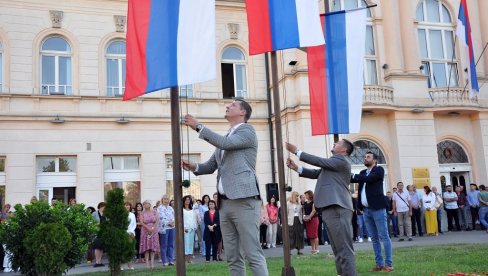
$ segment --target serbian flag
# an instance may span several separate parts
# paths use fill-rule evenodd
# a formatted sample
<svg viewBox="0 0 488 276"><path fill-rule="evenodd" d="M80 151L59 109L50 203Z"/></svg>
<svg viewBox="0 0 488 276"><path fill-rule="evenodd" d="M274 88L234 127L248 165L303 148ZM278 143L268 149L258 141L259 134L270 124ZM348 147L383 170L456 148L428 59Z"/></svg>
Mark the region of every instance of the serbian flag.
<svg viewBox="0 0 488 276"><path fill-rule="evenodd" d="M311 121L312 127L312 135L356 133L360 131L360 127L362 108L363 86L363 64L365 52L366 26L366 9L333 12L320 16L325 29L325 46L308 47L307 51Z"/></svg>
<svg viewBox="0 0 488 276"><path fill-rule="evenodd" d="M216 78L215 25L215 0L129 0L128 4L127 51L126 80L124 96L125 101L148 93L166 88L206 81Z"/></svg>
<svg viewBox="0 0 488 276"><path fill-rule="evenodd" d="M324 39L322 30L320 26L318 1L314 0L246 0L246 5L249 33L249 51L250 55L254 55L284 49L304 47L320 45L324 44Z"/></svg>
<svg viewBox="0 0 488 276"><path fill-rule="evenodd" d="M478 80L476 73L476 67L474 55L474 51L471 34L471 30L469 18L468 13L468 8L466 0L461 0L459 9L459 13L457 21L457 26L456 33L461 43L465 48L469 61L468 70L468 79L469 85L470 97L476 96L479 92Z"/></svg>

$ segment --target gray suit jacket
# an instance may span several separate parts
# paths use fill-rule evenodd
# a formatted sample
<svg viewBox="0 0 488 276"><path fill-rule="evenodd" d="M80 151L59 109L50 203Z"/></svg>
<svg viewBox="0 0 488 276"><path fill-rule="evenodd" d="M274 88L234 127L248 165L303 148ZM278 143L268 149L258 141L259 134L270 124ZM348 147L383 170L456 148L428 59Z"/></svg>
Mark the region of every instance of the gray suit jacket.
<svg viewBox="0 0 488 276"><path fill-rule="evenodd" d="M302 174L299 176L314 179L318 179L315 189L314 196L314 202L317 207L321 208L333 205L338 205L349 210L353 210L351 195L349 191L349 187L351 176L351 167L350 163L344 155L335 155L330 158L322 158L302 152L300 156L300 160L307 163L322 168L320 169L309 169L303 168Z"/></svg>
<svg viewBox="0 0 488 276"><path fill-rule="evenodd" d="M200 133L199 138L203 139L216 147L216 149L210 159L204 163L198 164L198 170L193 173L196 175L211 174L218 169L217 180L217 185L220 178L221 178L224 191L226 196L230 199L244 198L259 195L258 182L256 175L256 163L258 143L256 133L253 127L248 124L242 124L228 137L220 135L207 128L203 128ZM221 151L224 150L223 158L221 158Z"/></svg>

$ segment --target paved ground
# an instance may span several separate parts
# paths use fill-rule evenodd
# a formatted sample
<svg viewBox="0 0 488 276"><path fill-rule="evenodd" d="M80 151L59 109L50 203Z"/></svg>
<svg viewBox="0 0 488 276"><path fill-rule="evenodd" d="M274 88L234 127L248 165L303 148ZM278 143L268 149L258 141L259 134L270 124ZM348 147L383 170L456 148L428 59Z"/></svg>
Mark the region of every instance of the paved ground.
<svg viewBox="0 0 488 276"><path fill-rule="evenodd" d="M460 243L471 244L488 243L488 234L484 231L476 231L466 232L448 232L435 237L414 237L414 240L409 242L408 241L398 242L396 237L392 241L393 248L413 246L421 246L445 244L455 244ZM68 275L82 274L84 273L100 271L107 271L108 267L95 268L90 264L81 264L68 271ZM264 250L266 257L279 257L283 256L283 250L280 245L276 248L268 249ZM370 242L366 242L362 243L355 243L354 248L359 251L364 250L372 251L372 246ZM319 248L321 253L332 253L330 245L323 245ZM194 263L202 263L206 259L197 254L193 260ZM306 245L304 252L306 254L310 254L310 247ZM135 264L135 268L144 268L145 264ZM3 275L19 275L14 273L3 273ZM160 263L156 263L157 268L163 265ZM292 250L292 254L296 254L296 250ZM108 264L108 260L104 260L104 264Z"/></svg>

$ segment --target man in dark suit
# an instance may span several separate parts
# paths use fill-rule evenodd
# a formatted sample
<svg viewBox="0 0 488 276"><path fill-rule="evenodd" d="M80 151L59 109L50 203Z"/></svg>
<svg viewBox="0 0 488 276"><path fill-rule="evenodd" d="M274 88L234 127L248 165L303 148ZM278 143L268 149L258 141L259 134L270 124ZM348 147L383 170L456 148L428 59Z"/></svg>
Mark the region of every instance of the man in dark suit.
<svg viewBox="0 0 488 276"><path fill-rule="evenodd" d="M387 202L383 190L384 170L381 166L377 166L377 156L372 152L367 152L364 158L364 165L368 168L357 174L353 174L350 181L354 183L359 183L358 196L358 206L363 212L364 219L368 232L372 239L376 265L370 271L381 271L388 272L393 271L391 242L388 234L387 215ZM383 259L381 248L380 239L383 244L385 252L385 259Z"/></svg>
<svg viewBox="0 0 488 276"><path fill-rule="evenodd" d="M332 151L333 155L331 158L321 158L301 151L294 145L286 143L287 150L297 155L302 161L311 165L319 167L319 169L309 169L297 166L289 157L286 163L288 167L298 172L300 176L317 180L314 199L315 206L322 209L322 216L325 222L332 249L335 256L336 270L338 275L347 276L356 276L355 259L352 238L352 224L351 224L353 209L349 188L351 173L351 166L349 161L346 157L352 153L353 149L352 143L346 139L342 139L334 144Z"/></svg>
<svg viewBox="0 0 488 276"><path fill-rule="evenodd" d="M219 200L218 205L223 239L227 261L229 265L230 276L246 276L245 256L249 261L250 268L254 276L267 276L268 272L265 257L259 241L259 218L261 210L261 204L260 195L256 173L256 163L258 143L255 130L251 125L247 124L252 112L251 106L243 100L234 101L226 107L225 117L230 125L230 131L225 135L220 135L199 123L192 115L185 115L185 124L200 133L198 137L217 147L208 161L196 165L188 160L182 160L182 168L192 171L196 175L211 174L217 170L217 190L219 194Z"/></svg>

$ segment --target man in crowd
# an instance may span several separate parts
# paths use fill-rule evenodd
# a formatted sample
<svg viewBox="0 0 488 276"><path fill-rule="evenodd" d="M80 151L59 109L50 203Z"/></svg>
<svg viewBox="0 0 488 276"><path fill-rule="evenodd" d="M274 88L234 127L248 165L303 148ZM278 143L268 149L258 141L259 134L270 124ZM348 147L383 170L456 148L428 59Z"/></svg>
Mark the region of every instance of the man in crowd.
<svg viewBox="0 0 488 276"><path fill-rule="evenodd" d="M353 174L350 181L354 183L359 183L358 196L358 208L363 211L364 219L369 236L371 236L375 257L376 265L369 271L378 271L389 272L394 270L392 263L392 251L390 238L388 234L387 213L387 202L385 198L383 190L384 170L381 166L377 166L377 156L372 152L367 152L364 158L364 164L367 169L363 170L358 174ZM383 258L380 240L383 244L385 254L385 258Z"/></svg>
<svg viewBox="0 0 488 276"><path fill-rule="evenodd" d="M484 185L480 185L480 192L478 195L478 199L480 203L479 218L481 224L486 230L487 235L488 233L488 191L486 190Z"/></svg>
<svg viewBox="0 0 488 276"><path fill-rule="evenodd" d="M295 145L286 143L286 149L290 152L296 154L300 160L314 166L319 167L319 169L309 169L300 167L289 157L287 161L287 166L291 169L297 171L301 177L317 179L314 201L316 207L322 208L322 216L325 222L332 249L335 256L336 271L338 275L347 276L356 276L355 260L352 237L352 224L351 224L353 209L351 197L349 191L349 187L351 175L351 166L349 161L346 157L350 155L354 149L352 143L346 139L342 139L334 144L332 151L333 155L331 158L322 158L301 151Z"/></svg>
<svg viewBox="0 0 488 276"><path fill-rule="evenodd" d="M412 241L412 234L411 219L412 211L410 194L406 191L404 191L404 186L403 182L398 182L397 185L398 190L393 195L393 205L394 215L396 215L398 219L399 235L399 242L404 241L404 235L408 236L408 241Z"/></svg>
<svg viewBox="0 0 488 276"><path fill-rule="evenodd" d="M466 214L465 209L467 201L466 196L463 191L464 190L463 186L456 186L455 188L455 192L457 196L458 200L457 199L458 211L458 216L461 228L461 229L465 229L467 231L472 230L468 228L467 220L466 219Z"/></svg>
<svg viewBox="0 0 488 276"><path fill-rule="evenodd" d="M470 209L471 219L472 225L471 223L472 230L476 230L476 221L478 218L479 209L480 203L478 197L479 192L478 189L477 185L475 183L471 183L470 186L470 191L468 191L467 196L467 201Z"/></svg>
<svg viewBox="0 0 488 276"><path fill-rule="evenodd" d="M422 214L421 209L421 203L420 198L416 190L416 186L413 184L407 186L411 200L412 213L411 217L412 231L412 236L416 236L417 235L417 231L418 229L418 234L419 236L423 236L421 218Z"/></svg>
<svg viewBox="0 0 488 276"><path fill-rule="evenodd" d="M387 205L388 203L387 210L387 215L388 213L387 219L387 223L389 227L391 221L391 226L392 224L391 231L389 228L390 237L394 237L397 238L399 233L398 232L398 223L397 216L394 215L393 204L393 195L391 191L387 191Z"/></svg>
<svg viewBox="0 0 488 276"><path fill-rule="evenodd" d="M441 226L442 226L442 213L443 201L442 196L438 191L436 186L432 186L432 191L436 196L437 218L438 230L440 234L443 234Z"/></svg>
<svg viewBox="0 0 488 276"><path fill-rule="evenodd" d="M458 213L458 207L457 202L458 198L455 192L452 191L452 186L447 184L446 188L446 192L444 192L443 196L445 204L445 208L447 213L448 223L448 231L452 231L454 230L453 223L452 225L454 219L456 227L457 232L461 230L459 222Z"/></svg>

